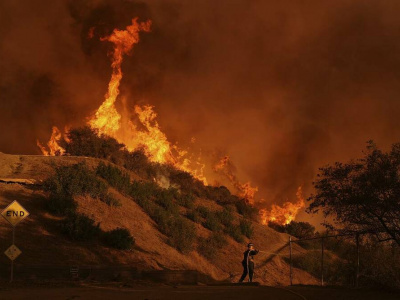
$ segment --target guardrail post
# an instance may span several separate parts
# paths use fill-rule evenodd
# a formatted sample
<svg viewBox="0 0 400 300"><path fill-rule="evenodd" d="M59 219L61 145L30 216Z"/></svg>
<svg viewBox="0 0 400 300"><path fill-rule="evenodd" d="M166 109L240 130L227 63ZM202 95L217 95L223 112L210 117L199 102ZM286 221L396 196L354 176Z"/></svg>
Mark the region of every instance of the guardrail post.
<svg viewBox="0 0 400 300"><path fill-rule="evenodd" d="M358 287L359 285L359 271L360 263L359 246L359 235L357 232L356 237L356 271L355 282L355 286Z"/></svg>
<svg viewBox="0 0 400 300"><path fill-rule="evenodd" d="M289 247L290 263L290 283L291 287L293 285L292 278L293 278L292 275L292 242L291 238L292 239L290 235L289 238Z"/></svg>
<svg viewBox="0 0 400 300"><path fill-rule="evenodd" d="M325 285L324 284L324 239L322 236L321 241L321 286Z"/></svg>

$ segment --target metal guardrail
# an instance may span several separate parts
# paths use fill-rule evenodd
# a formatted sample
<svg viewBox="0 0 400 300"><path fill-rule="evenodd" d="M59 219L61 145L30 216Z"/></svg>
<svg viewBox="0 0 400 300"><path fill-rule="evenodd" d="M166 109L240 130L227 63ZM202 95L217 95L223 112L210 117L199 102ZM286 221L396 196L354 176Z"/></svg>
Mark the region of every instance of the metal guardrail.
<svg viewBox="0 0 400 300"><path fill-rule="evenodd" d="M359 271L360 263L359 238L361 234L367 234L364 232L362 233L351 233L347 234L329 235L311 238L293 240L291 236L289 236L289 250L290 272L290 285L293 286L293 273L292 250L292 243L297 243L305 241L321 240L321 276L320 278L321 286L324 286L324 254L325 250L324 243L324 239L331 238L343 237L347 236L351 236L355 237L356 249L356 259L355 282L355 287L358 287L359 283Z"/></svg>

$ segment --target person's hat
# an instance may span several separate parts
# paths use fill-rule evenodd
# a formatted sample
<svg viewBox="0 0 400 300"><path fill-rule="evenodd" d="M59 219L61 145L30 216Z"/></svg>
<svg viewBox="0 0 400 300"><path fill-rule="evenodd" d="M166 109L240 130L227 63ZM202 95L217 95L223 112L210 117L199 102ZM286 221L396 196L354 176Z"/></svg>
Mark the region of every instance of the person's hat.
<svg viewBox="0 0 400 300"><path fill-rule="evenodd" d="M246 246L250 247L255 245L252 243L247 243L249 244Z"/></svg>

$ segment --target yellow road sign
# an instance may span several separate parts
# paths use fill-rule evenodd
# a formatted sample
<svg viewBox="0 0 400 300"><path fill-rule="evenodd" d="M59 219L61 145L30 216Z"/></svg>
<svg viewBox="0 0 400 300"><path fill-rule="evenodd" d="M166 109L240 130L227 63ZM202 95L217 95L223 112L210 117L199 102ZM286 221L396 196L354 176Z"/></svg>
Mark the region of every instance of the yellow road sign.
<svg viewBox="0 0 400 300"><path fill-rule="evenodd" d="M4 252L7 257L11 260L13 261L22 253L20 249L14 245L12 245Z"/></svg>
<svg viewBox="0 0 400 300"><path fill-rule="evenodd" d="M29 212L24 208L15 200L2 211L1 215L13 226L15 226L29 215Z"/></svg>

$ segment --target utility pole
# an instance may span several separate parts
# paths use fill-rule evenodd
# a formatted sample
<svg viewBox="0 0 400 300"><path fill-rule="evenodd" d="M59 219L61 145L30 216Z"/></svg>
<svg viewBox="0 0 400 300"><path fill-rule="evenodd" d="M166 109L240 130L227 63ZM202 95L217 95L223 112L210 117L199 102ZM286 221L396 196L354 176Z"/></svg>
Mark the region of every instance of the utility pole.
<svg viewBox="0 0 400 300"><path fill-rule="evenodd" d="M291 287L293 285L292 278L293 278L292 275L292 242L291 238L292 239L290 235L289 238L289 250L290 254L289 252L290 258L290 283Z"/></svg>

